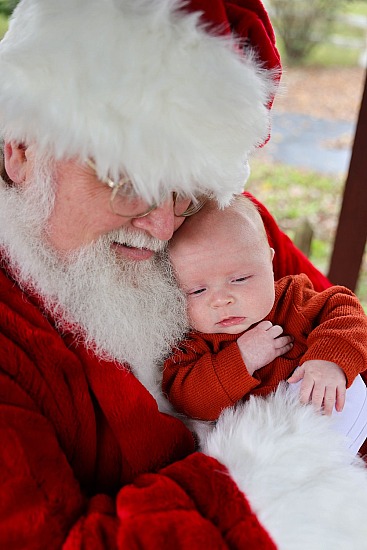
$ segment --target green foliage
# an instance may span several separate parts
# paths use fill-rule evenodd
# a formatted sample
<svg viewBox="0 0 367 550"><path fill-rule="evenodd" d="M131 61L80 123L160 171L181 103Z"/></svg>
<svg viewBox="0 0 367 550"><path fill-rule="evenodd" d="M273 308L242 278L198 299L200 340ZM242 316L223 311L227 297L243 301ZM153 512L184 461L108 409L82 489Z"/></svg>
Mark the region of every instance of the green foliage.
<svg viewBox="0 0 367 550"><path fill-rule="evenodd" d="M346 11L349 13L359 15L363 15L367 16L367 4L366 0L350 0L348 3Z"/></svg>
<svg viewBox="0 0 367 550"><path fill-rule="evenodd" d="M0 14L2 14L6 16L10 16L17 4L18 4L19 0L0 0Z"/></svg>
<svg viewBox="0 0 367 550"><path fill-rule="evenodd" d="M279 221L288 230L293 230L301 217L307 216L312 224L317 227L321 238L330 238L330 225L326 221L329 217L337 216L344 181L340 178L321 175L312 171L299 169L286 165L265 162L253 158L251 162L251 176L247 187L249 191L253 190L256 196L262 197L272 213L279 217Z"/></svg>
<svg viewBox="0 0 367 550"><path fill-rule="evenodd" d="M338 13L343 5L345 5L345 0L269 0L272 21L277 32L282 42L287 59L289 64L298 64L304 61L318 44L324 41L331 33Z"/></svg>
<svg viewBox="0 0 367 550"><path fill-rule="evenodd" d="M315 46L303 63L304 66L321 67L357 67L360 54L360 49L351 48L347 48L329 43L326 43Z"/></svg>
<svg viewBox="0 0 367 550"><path fill-rule="evenodd" d="M0 41L1 39L7 30L8 26L8 18L2 14L0 12Z"/></svg>
<svg viewBox="0 0 367 550"><path fill-rule="evenodd" d="M0 0L0 41L8 29L8 20L16 6L19 2L19 0Z"/></svg>

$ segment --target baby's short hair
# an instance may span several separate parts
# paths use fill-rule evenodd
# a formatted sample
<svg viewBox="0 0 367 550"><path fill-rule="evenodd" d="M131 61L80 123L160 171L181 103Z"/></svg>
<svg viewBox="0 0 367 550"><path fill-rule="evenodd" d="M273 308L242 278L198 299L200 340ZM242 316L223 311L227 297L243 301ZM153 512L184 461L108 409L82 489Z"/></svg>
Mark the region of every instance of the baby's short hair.
<svg viewBox="0 0 367 550"><path fill-rule="evenodd" d="M254 202L246 195L240 194L233 197L230 204L227 208L229 208L238 213L246 219L253 223L257 230L263 235L268 243L268 239L265 227L262 218L258 209Z"/></svg>
<svg viewBox="0 0 367 550"><path fill-rule="evenodd" d="M228 217L236 224L241 224L243 228L252 227L264 243L269 244L265 228L260 214L254 202L248 197L244 195L235 195L228 206L220 208L215 199L209 199L204 205L202 209L192 216L186 219L182 225L174 234L169 243L170 251L182 238L191 240L193 235L196 236L201 235L204 239L210 233L217 224L219 220Z"/></svg>

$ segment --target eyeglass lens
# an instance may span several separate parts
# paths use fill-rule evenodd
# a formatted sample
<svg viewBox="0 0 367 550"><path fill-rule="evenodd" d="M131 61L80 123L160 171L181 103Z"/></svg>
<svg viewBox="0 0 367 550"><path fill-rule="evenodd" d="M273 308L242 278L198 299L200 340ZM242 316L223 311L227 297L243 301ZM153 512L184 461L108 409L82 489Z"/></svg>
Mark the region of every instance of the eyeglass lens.
<svg viewBox="0 0 367 550"><path fill-rule="evenodd" d="M127 189L128 193L125 195L125 185L120 189L112 191L111 204L114 212L119 215L133 217L145 215L157 207L157 205L148 203L148 202ZM189 198L177 197L174 197L174 215L178 217L191 215L201 208L200 200L198 203L193 203Z"/></svg>
<svg viewBox="0 0 367 550"><path fill-rule="evenodd" d="M112 190L110 200L112 210L117 214L126 217L143 217L156 208L157 204L151 204L137 195L131 181L127 178L124 178L116 185L112 179L107 178L105 182ZM178 217L186 217L194 214L202 207L205 201L203 198L193 201L189 198L178 195L173 193L174 214ZM86 164L96 172L96 167L94 163L91 159L87 159Z"/></svg>

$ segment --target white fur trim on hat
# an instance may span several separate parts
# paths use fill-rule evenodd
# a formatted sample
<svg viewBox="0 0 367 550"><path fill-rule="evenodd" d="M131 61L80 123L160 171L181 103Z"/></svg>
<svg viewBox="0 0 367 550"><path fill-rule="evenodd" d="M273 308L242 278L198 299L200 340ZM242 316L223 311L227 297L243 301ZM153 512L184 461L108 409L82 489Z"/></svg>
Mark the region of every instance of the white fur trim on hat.
<svg viewBox="0 0 367 550"><path fill-rule="evenodd" d="M190 13L182 9L183 3L176 0L22 0L14 12L9 29L0 45L0 130L5 138L29 143L35 141L40 148L59 158L67 157L94 158L100 175L116 178L123 172L129 175L138 193L150 201L157 201L168 191L175 190L190 194L209 193L215 196L221 204L227 203L233 193L241 192L248 175L247 158L250 151L266 139L269 129L267 104L274 90L273 74L259 66L253 57L242 54L234 38L212 35L200 22L200 12Z"/></svg>

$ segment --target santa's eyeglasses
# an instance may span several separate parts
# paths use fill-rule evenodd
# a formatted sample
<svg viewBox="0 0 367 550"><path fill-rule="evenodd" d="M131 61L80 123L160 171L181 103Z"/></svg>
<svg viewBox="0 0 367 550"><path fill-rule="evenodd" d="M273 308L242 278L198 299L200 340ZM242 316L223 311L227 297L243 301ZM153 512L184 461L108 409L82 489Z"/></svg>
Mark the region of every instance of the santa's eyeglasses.
<svg viewBox="0 0 367 550"><path fill-rule="evenodd" d="M133 218L140 218L146 216L160 205L154 204L150 204L144 199L136 194L132 183L127 176L123 177L117 182L108 177L98 179L112 190L110 198L110 203L112 211L119 216ZM173 192L173 208L175 217L188 217L198 212L206 202L207 198L202 196L194 200L190 198L182 196L176 192ZM95 164L91 159L87 159L86 163L94 172L97 176L97 169Z"/></svg>

